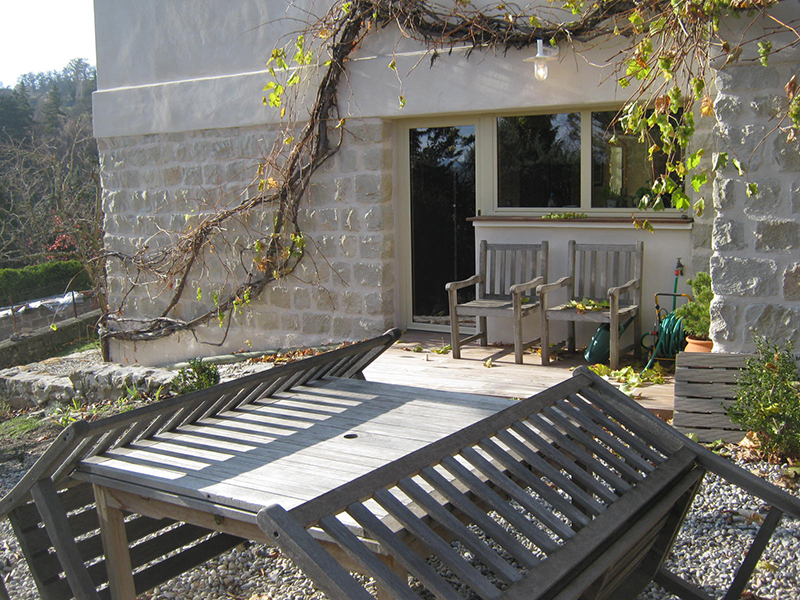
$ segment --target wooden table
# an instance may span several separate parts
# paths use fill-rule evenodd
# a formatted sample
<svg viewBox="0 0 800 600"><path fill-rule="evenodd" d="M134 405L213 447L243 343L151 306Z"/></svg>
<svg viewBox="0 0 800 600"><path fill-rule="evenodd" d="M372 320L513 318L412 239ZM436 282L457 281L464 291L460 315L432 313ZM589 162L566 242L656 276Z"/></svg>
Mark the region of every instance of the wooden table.
<svg viewBox="0 0 800 600"><path fill-rule="evenodd" d="M275 503L288 510L300 505L497 412L515 402L508 399L452 393L350 379L333 378L319 380L155 437L83 459L73 477L93 484L98 505L113 599L135 598L123 513L133 513L185 522L268 543L256 522L257 511Z"/></svg>

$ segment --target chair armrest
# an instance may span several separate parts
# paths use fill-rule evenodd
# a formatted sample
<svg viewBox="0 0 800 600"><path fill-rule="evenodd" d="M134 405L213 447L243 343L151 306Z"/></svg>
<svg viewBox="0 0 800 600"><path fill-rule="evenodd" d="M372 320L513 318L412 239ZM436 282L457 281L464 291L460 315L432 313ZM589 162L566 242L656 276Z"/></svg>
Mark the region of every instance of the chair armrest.
<svg viewBox="0 0 800 600"><path fill-rule="evenodd" d="M621 294L630 290L640 287L641 283L640 279L635 279L629 281L621 286L613 287L608 289L608 294L609 298L617 297Z"/></svg>
<svg viewBox="0 0 800 600"><path fill-rule="evenodd" d="M483 275L477 274L472 276L467 279L448 283L444 286L447 292L453 291L474 285L481 282L483 279Z"/></svg>
<svg viewBox="0 0 800 600"><path fill-rule="evenodd" d="M539 276L527 282L522 283L513 285L509 288L511 295L522 294L522 292L530 290L536 288L544 283L544 276Z"/></svg>
<svg viewBox="0 0 800 600"><path fill-rule="evenodd" d="M568 276L567 277L563 277L552 283L546 284L541 285L537 287L536 292L537 295L541 296L557 289L563 288L568 286L572 284L572 277Z"/></svg>

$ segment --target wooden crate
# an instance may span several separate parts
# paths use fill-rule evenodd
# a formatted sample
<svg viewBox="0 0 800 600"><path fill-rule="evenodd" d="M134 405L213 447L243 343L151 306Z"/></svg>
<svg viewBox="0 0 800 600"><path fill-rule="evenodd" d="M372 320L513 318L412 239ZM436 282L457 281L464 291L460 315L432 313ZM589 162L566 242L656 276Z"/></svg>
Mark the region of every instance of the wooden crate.
<svg viewBox="0 0 800 600"><path fill-rule="evenodd" d="M739 442L746 434L728 418L724 410L730 406L735 398L737 376L745 365L745 359L753 355L741 354L680 352L677 357L676 364L673 426L685 434L696 434L700 442L709 442L721 439L727 442Z"/></svg>

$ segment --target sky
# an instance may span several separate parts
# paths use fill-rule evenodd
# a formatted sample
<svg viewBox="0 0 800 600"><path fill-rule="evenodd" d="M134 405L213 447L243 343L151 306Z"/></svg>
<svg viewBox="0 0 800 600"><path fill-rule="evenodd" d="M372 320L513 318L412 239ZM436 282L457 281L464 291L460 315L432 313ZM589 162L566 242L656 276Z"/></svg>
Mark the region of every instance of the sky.
<svg viewBox="0 0 800 600"><path fill-rule="evenodd" d="M0 0L0 81L3 87L14 87L19 76L27 73L60 70L73 58L85 58L91 65L96 65L93 6L93 0Z"/></svg>

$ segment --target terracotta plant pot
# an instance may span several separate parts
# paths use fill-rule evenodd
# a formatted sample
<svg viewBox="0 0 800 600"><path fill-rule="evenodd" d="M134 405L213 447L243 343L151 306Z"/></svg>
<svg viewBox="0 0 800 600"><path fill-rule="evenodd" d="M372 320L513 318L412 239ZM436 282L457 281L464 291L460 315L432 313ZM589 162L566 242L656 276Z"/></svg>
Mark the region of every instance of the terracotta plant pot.
<svg viewBox="0 0 800 600"><path fill-rule="evenodd" d="M688 336L687 335L686 340L687 344L683 351L686 352L712 352L713 346L713 340L704 340Z"/></svg>

